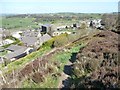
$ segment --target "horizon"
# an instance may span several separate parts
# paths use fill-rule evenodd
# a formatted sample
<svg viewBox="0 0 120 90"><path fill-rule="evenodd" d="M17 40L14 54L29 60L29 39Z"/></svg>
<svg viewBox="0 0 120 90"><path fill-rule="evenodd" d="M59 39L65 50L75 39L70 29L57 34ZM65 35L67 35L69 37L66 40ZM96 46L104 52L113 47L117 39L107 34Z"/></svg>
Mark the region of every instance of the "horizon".
<svg viewBox="0 0 120 90"><path fill-rule="evenodd" d="M55 1L57 2L53 1L54 2L47 1L49 2L45 1L41 1L35 0L36 1L30 0L30 2L25 1L25 2L22 0L23 1L16 0L18 1L11 0L11 1L14 1L14 2L10 2L10 1L10 0L9 0L5 0L0 3L1 5L0 4L1 11L0 9L1 13L0 14L36 14L53 13L58 13L62 12L75 13L107 13L118 12L118 4L117 0L113 2L112 1L108 2L102 2L98 1L96 2L92 2L92 0L91 0L88 2L82 2L77 0L76 2L76 0L72 2L67 0L64 0L67 2L65 2L62 0L62 2L60 1Z"/></svg>
<svg viewBox="0 0 120 90"><path fill-rule="evenodd" d="M53 13L3 13L1 14L0 12L0 15L4 15L2 16L7 15L32 15L37 14L35 15L39 14L37 15L42 14L40 15L45 14L70 14L68 13L73 14L106 14L117 13L119 12L113 12L103 13L105 12L101 13L88 13L90 12L86 13L84 13L80 12L82 13L70 12L55 12Z"/></svg>

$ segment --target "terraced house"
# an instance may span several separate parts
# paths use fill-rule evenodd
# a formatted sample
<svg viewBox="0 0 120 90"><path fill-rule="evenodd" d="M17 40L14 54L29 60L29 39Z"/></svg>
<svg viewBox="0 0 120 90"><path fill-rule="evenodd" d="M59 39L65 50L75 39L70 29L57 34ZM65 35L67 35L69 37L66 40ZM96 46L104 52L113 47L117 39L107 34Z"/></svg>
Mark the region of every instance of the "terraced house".
<svg viewBox="0 0 120 90"><path fill-rule="evenodd" d="M8 51L8 55L7 53L4 58L8 60L13 61L23 57L29 54L34 51L34 49L29 47L21 46L16 45L12 45L7 48L5 49Z"/></svg>

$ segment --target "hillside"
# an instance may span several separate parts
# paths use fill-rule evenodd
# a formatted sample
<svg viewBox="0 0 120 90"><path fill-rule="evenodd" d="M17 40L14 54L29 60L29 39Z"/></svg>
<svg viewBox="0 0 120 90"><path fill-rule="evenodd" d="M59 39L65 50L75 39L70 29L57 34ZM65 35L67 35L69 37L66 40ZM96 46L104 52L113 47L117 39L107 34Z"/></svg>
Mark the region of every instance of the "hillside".
<svg viewBox="0 0 120 90"><path fill-rule="evenodd" d="M120 33L120 28L119 30L120 25L119 27L120 20L119 22L120 18L119 20L119 15L120 14L116 13L111 14L113 13L109 14L103 14L102 17L102 24L105 25L105 29L108 30L110 30L117 33Z"/></svg>
<svg viewBox="0 0 120 90"><path fill-rule="evenodd" d="M71 89L78 88L98 88L103 89L120 88L120 82L119 84L120 77L119 70L120 68L119 63L120 65L119 56L120 47L119 38L118 40L119 32L116 30L119 28L119 24L117 19L117 15L107 14L102 16L102 22L105 26L105 29L100 30L96 28L87 26L83 23L83 28L74 29L72 30L72 34L63 33L57 36L54 36L49 40L45 42L35 51L21 58L11 62L7 62L7 65L3 63L0 64L0 89L3 88L60 88L62 89L67 88ZM102 14L98 14L70 13L58 13L56 14L42 14L38 15L34 14L30 15L24 14L26 15L13 15L5 17L3 17L3 22L0 24L3 24L3 27L12 32L19 30L36 29L40 29L40 25L38 24L43 24L47 23L54 24L57 28L57 26L66 25L72 25L72 24L80 22L80 20L88 20L101 18ZM67 30L68 29L63 29L63 31Z"/></svg>
<svg viewBox="0 0 120 90"><path fill-rule="evenodd" d="M118 42L118 34L110 31L92 31L87 35L84 33L81 37L77 38L71 42L67 42L60 47L55 47L50 49L51 41L46 43L43 47L47 47L45 48L41 48L44 50L41 50L41 49L26 57L9 64L6 68L4 67L1 68L2 72L2 74L1 72L2 77L0 77L1 84L0 84L2 88L13 88L11 87L20 88L18 87L25 88L58 88L56 87L63 88L72 88L70 89L77 88L104 88L102 89L109 88L119 88L120 86L118 81L120 76L118 71L119 69L118 52L119 48L117 47L120 46ZM63 34L61 38L65 38Z"/></svg>
<svg viewBox="0 0 120 90"><path fill-rule="evenodd" d="M98 34L94 35L90 42L84 48L80 49L79 53L76 56L76 60L73 64L72 66L73 70L73 74L69 80L70 81L69 85L71 85L68 87L75 88L98 88L105 89L110 88L108 89L115 88L120 88L120 82L119 84L120 76L119 72L120 68L120 64L118 56L120 50L119 48L120 44L118 42L118 34L115 33L110 31L103 31Z"/></svg>

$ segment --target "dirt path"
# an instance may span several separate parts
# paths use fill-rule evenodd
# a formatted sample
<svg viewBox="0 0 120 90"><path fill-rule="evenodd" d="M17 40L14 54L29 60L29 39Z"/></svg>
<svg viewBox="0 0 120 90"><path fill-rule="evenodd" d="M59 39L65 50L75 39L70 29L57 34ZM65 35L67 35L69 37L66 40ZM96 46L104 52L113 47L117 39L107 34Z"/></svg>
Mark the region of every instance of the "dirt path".
<svg viewBox="0 0 120 90"><path fill-rule="evenodd" d="M70 74L72 69L71 68L72 62L68 61L68 63L64 66L64 70L61 74L61 77L59 78L60 80L58 86L59 90L64 88L68 88L69 86L69 80L67 79L71 76L68 74ZM81 39L85 38L90 34L92 30L90 29L88 33L87 34L82 36L77 40L73 41L72 43L80 40ZM70 68L65 68L66 66ZM69 45L70 44L64 46L64 47ZM66 72L67 72L67 73L66 74Z"/></svg>
<svg viewBox="0 0 120 90"><path fill-rule="evenodd" d="M59 77L60 80L58 86L59 89L64 88L66 86L68 86L69 82L67 80L69 76L69 75L64 72L68 72L68 74L70 70L68 69L70 68L64 68L64 71L60 74L62 74L60 78ZM64 66L70 66L72 64L69 60L68 63Z"/></svg>
<svg viewBox="0 0 120 90"><path fill-rule="evenodd" d="M64 71L69 72L70 69L68 68L69 69L65 68L65 70L61 73L60 81L58 87L59 88L63 88L61 87L67 86L68 83L66 79L70 76L64 72ZM87 37L89 35L82 35L79 39L69 43L64 46L57 48L55 48L48 52L44 54L43 54L41 58L43 58L52 53L57 51L58 50L66 49L64 48L70 45L70 44L80 40L81 39ZM70 66L72 64L69 60L68 63L64 66ZM29 62L24 65L25 66L21 68L23 68L28 64L34 61L35 60L33 60ZM62 82L65 81L64 83ZM88 34L89 34L89 33L88 32ZM1 76L0 75L0 77L1 77Z"/></svg>

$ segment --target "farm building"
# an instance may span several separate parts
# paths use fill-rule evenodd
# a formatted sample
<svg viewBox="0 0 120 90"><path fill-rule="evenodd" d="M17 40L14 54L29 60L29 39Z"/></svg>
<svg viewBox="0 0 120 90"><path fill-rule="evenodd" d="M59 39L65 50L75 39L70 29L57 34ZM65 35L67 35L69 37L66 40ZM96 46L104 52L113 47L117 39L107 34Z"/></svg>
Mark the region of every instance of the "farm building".
<svg viewBox="0 0 120 90"><path fill-rule="evenodd" d="M52 30L52 25L50 24L44 24L46 25L42 25L41 28L42 28L41 32L43 33L47 33Z"/></svg>

